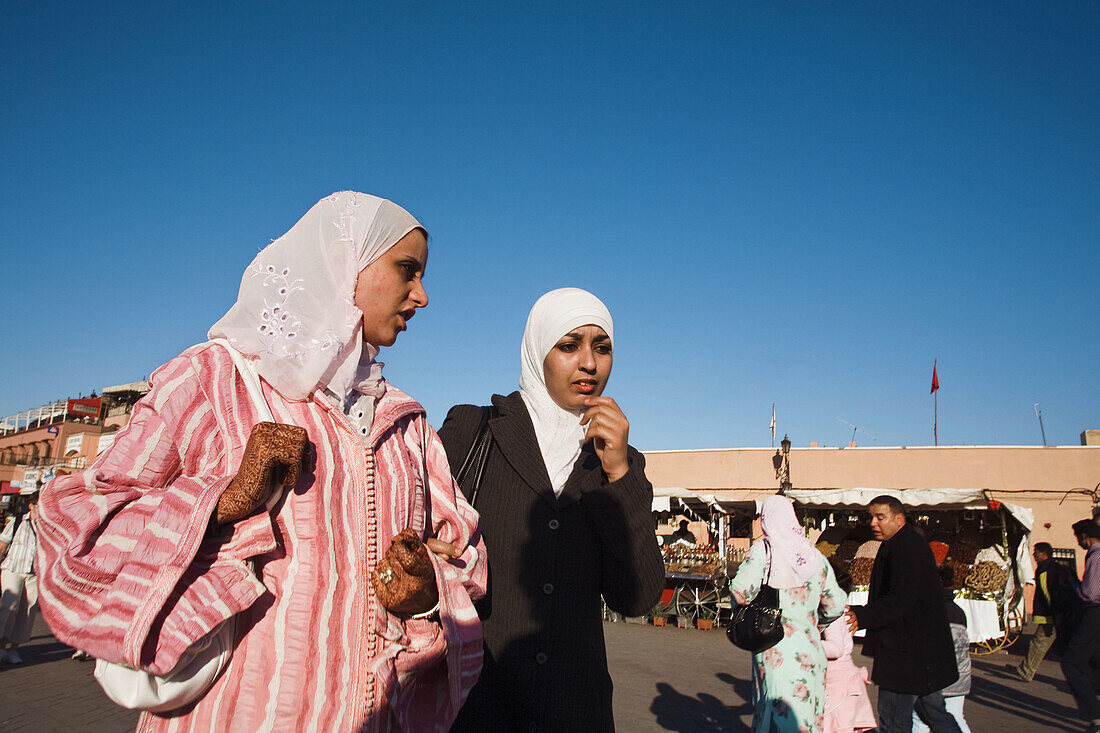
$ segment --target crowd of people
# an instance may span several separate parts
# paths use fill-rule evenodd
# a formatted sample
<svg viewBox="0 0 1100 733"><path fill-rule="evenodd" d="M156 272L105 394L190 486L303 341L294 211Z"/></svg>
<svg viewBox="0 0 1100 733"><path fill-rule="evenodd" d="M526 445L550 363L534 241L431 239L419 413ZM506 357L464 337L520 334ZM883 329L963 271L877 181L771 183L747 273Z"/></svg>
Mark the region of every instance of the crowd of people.
<svg viewBox="0 0 1100 733"><path fill-rule="evenodd" d="M536 299L520 341L519 389L481 405L456 405L435 433L420 404L383 378L379 350L393 345L428 298L423 283L429 254L427 230L399 205L364 193L340 192L318 202L288 232L259 252L242 277L237 300L208 336L157 370L126 427L87 471L51 480L24 519L9 521L0 536L3 601L0 605L0 661L17 663L38 603L57 638L96 658L96 676L111 699L142 710L138 730L613 731L612 692L603 639L602 606L635 617L653 608L664 586L664 570L651 519L652 492L642 455L628 444L629 420L606 392L616 339L611 314L598 297L577 288L556 289ZM776 645L752 656L754 731L968 731L962 709L970 678L965 624L927 544L894 496L878 496L869 506L871 528L880 542L865 606L848 604L849 583L808 540L789 500L777 495L761 502L761 534L729 584L738 604L750 603L766 584L778 590L785 634ZM1067 639L1061 666L1092 731L1100 730L1100 714L1087 665L1100 648L1100 528L1075 529L1088 551L1084 583L1061 576L1047 546L1038 545L1037 635L1017 675L1028 681L1053 640ZM1062 625L1058 602L1068 586L1089 603L1072 628ZM875 664L870 675L852 661L853 634L862 629ZM869 680L878 686L878 722L866 691ZM682 522L677 541L696 541Z"/></svg>
<svg viewBox="0 0 1100 733"><path fill-rule="evenodd" d="M730 584L735 600L742 605L753 600L764 583L778 589L785 633L777 645L752 656L754 731L782 733L807 730L828 733L860 733L874 728L882 733L969 732L963 704L972 684L966 612L955 602L955 570L947 563L939 567L927 540L907 519L905 508L896 497L885 495L873 499L868 507L873 534L881 543L874 560L866 605L845 605L849 578L835 579L830 563L807 541L788 501L779 496L764 500L761 509L762 538L753 544ZM1079 582L1072 568L1054 561L1050 543L1038 542L1033 549L1036 561L1034 613L1036 628L1021 665L1008 665L1009 672L1030 683L1045 653L1058 639L1061 668L1089 733L1100 733L1100 709L1092 669L1100 663L1100 522L1086 518L1071 526L1078 543L1086 552L1084 575ZM863 652L874 660L870 679L878 688L877 722L866 694L867 672L852 663L853 633L866 631Z"/></svg>
<svg viewBox="0 0 1100 733"><path fill-rule="evenodd" d="M912 730L915 723L946 733L967 730L962 718L960 663L965 657L968 687L969 644L956 645L948 619L953 599L945 600L936 564L928 543L907 519L902 505L896 497L883 495L870 501L871 528L876 540L881 541L873 566L867 605L849 605L847 593L836 578L832 564L808 541L789 501L781 496L768 497L761 505L762 538L753 544L731 583L731 590L738 604L751 602L764 583L778 589L785 635L777 645L753 655L754 731L784 733L806 730L833 733L857 733L877 727L866 689L867 674L851 660L854 632L867 630L864 652L875 659L870 679L878 686L878 730L887 733Z"/></svg>

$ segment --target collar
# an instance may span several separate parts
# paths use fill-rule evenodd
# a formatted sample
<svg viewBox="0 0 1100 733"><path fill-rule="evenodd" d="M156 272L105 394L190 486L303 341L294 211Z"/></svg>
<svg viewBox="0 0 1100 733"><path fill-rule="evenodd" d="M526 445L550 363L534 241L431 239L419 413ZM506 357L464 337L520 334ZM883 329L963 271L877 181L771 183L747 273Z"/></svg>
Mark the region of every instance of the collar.
<svg viewBox="0 0 1100 733"><path fill-rule="evenodd" d="M883 545L890 543L904 534L911 531L914 531L909 521L906 522L892 537L887 540L883 541Z"/></svg>
<svg viewBox="0 0 1100 733"><path fill-rule="evenodd" d="M370 441L372 446L377 446L383 435L395 426L400 421L409 416L419 416L426 417L426 411L420 403L395 387L387 384L386 392L379 401L376 406L375 416L371 429Z"/></svg>
<svg viewBox="0 0 1100 733"><path fill-rule="evenodd" d="M499 410L499 416L488 421L495 442L499 447L502 454L528 486L555 509L561 509L579 500L583 494L590 490L594 481L598 483L602 475L599 460L588 441L584 444L574 469L564 487L560 496L555 496L548 473L540 452L532 421L520 393L516 391L506 396L493 395L492 402Z"/></svg>
<svg viewBox="0 0 1100 733"><path fill-rule="evenodd" d="M491 403L499 409L499 415L488 422L494 438L502 453L526 484L544 499L556 507L556 502L549 476L541 455L531 418L519 392L515 391L507 396L493 395Z"/></svg>
<svg viewBox="0 0 1100 733"><path fill-rule="evenodd" d="M421 404L391 384L387 383L385 392L376 405L368 443L376 448L388 431L395 427L399 421L411 415L426 416L426 411ZM334 397L318 390L312 393L311 399L316 405L330 413L335 423L359 441L360 439L350 421Z"/></svg>

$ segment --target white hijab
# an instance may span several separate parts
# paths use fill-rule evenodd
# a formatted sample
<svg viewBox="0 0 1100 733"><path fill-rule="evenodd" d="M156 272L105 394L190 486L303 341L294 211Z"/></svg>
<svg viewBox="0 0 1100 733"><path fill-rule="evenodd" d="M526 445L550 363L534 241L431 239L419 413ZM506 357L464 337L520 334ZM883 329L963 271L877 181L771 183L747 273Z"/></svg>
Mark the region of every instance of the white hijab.
<svg viewBox="0 0 1100 733"><path fill-rule="evenodd" d="M806 536L796 517L792 504L786 497L774 495L765 498L760 507L761 527L770 549L770 573L768 582L773 588L787 589L800 587L822 569L822 557Z"/></svg>
<svg viewBox="0 0 1100 733"><path fill-rule="evenodd" d="M409 213L393 202L363 193L348 191L335 193L314 205L289 231L262 250L244 272L236 304L208 331L208 338L225 338L241 353L254 359L258 373L286 399L304 400L317 389L329 389L344 408L352 391L373 396L364 406L370 411L386 389L381 374L382 363L374 360L379 350L362 339L362 314L353 299L359 273L420 224Z"/></svg>
<svg viewBox="0 0 1100 733"><path fill-rule="evenodd" d="M613 320L605 305L595 295L577 288L562 288L546 293L538 299L529 313L521 347L520 394L530 414L538 443L555 495L560 495L578 457L585 438L585 429L579 421L584 411L569 411L559 406L552 398L546 388L543 365L546 356L561 337L580 326L595 325L603 329L614 344Z"/></svg>

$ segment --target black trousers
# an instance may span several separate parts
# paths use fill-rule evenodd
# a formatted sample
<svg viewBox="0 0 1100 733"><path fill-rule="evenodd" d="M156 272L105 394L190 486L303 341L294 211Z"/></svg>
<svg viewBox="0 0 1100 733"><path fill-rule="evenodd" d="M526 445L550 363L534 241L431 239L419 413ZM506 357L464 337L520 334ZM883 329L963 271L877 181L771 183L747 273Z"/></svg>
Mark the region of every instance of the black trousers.
<svg viewBox="0 0 1100 733"><path fill-rule="evenodd" d="M942 694L938 691L921 696L894 692L880 688L878 693L879 733L911 733L913 722L913 712L916 711L934 733L962 733L957 721L946 709Z"/></svg>
<svg viewBox="0 0 1100 733"><path fill-rule="evenodd" d="M1082 718L1086 721L1100 720L1100 706L1092 677L1091 662L1100 660L1100 606L1090 606L1084 610L1061 655L1061 668L1075 700Z"/></svg>

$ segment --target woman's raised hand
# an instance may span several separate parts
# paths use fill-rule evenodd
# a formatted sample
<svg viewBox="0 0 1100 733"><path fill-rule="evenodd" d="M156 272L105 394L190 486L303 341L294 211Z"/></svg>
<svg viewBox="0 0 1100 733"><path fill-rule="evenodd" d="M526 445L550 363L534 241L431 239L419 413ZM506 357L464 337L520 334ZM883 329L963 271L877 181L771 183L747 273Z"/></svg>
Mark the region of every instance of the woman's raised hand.
<svg viewBox="0 0 1100 733"><path fill-rule="evenodd" d="M277 482L290 489L296 484L305 458L308 441L306 430L299 426L266 422L260 422L253 427L246 445L239 470L219 499L215 514L215 521L221 525L235 522L249 515L266 502Z"/></svg>
<svg viewBox="0 0 1100 733"><path fill-rule="evenodd" d="M585 401L587 408L580 421L582 425L587 425L587 439L592 440L594 449L609 480L613 482L625 476L629 469L627 450L629 423L623 412L611 397L588 397Z"/></svg>

